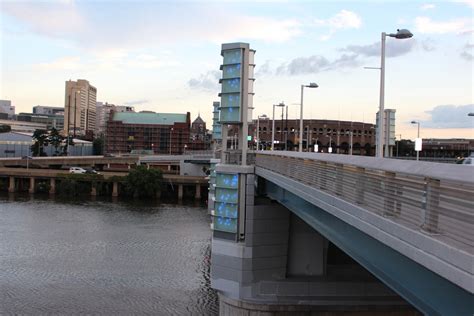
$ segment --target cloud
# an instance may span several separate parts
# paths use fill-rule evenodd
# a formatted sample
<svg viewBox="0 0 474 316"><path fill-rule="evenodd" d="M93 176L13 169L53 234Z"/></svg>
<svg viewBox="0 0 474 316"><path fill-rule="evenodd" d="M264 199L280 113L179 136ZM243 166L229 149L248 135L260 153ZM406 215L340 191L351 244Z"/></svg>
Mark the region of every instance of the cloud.
<svg viewBox="0 0 474 316"><path fill-rule="evenodd" d="M141 99L139 100L135 100L124 102L124 105L132 106L137 105L146 104L144 103L148 103L151 101L147 99Z"/></svg>
<svg viewBox="0 0 474 316"><path fill-rule="evenodd" d="M193 89L202 90L209 92L216 92L216 94L219 90L219 80L221 77L221 72L212 70L200 75L198 78L193 78L188 81L188 86Z"/></svg>
<svg viewBox="0 0 474 316"><path fill-rule="evenodd" d="M379 41L374 43L366 45L350 45L344 48L338 49L343 53L336 58L331 60L321 55L314 55L307 57L298 57L286 62L280 63L273 71L269 61L265 62L255 76L272 74L281 75L296 75L316 73L325 71L349 69L358 67L362 65L365 58L379 57L381 52L381 45ZM420 48L426 51L430 51L434 50L433 42L428 40L420 44L414 39L408 40L389 40L386 44L386 57L396 57L407 54L417 48Z"/></svg>
<svg viewBox="0 0 474 316"><path fill-rule="evenodd" d="M259 66L259 65L256 66L255 77L259 77L267 75L272 73L272 70L271 65L269 60L268 59L265 63Z"/></svg>
<svg viewBox="0 0 474 316"><path fill-rule="evenodd" d="M76 70L81 68L80 57L76 56L71 56L67 57L63 57L56 60L50 62L46 62L33 65L33 67L37 70L49 71L54 70Z"/></svg>
<svg viewBox="0 0 474 316"><path fill-rule="evenodd" d="M456 0L453 2L461 3L465 4L471 7L472 8L474 8L474 0Z"/></svg>
<svg viewBox="0 0 474 316"><path fill-rule="evenodd" d="M313 23L317 26L329 27L329 32L321 36L320 39L324 41L330 39L337 30L344 29L358 29L362 24L362 20L360 16L355 13L351 11L346 10L342 10L330 18L326 19L316 19Z"/></svg>
<svg viewBox="0 0 474 316"><path fill-rule="evenodd" d="M132 2L120 1L112 6L108 1L102 2L72 2L68 1L52 2L39 2L14 2L2 3L2 13L13 17L19 22L24 25L29 32L56 39L67 40L82 49L100 51L106 49L139 49L152 46L161 47L167 43L177 43L181 41L222 43L220 42L261 40L268 42L282 42L287 41L301 34L302 25L297 19L285 18L274 18L243 13L236 9L232 9L231 4L210 3L204 6L198 3L189 3L184 6L169 6L166 2L156 1L143 2L139 7ZM110 23L104 20L100 10L107 10L119 19L121 23Z"/></svg>
<svg viewBox="0 0 474 316"><path fill-rule="evenodd" d="M412 39L410 40L388 40L386 43L386 48L385 53L387 58L393 57L397 57L408 53L413 50L416 46L416 41ZM340 49L341 51L355 54L367 57L371 57L380 56L381 52L381 42L376 42L368 45L350 45L344 48Z"/></svg>
<svg viewBox="0 0 474 316"><path fill-rule="evenodd" d="M346 10L342 10L332 17L328 19L316 19L315 22L316 25L327 26L334 29L358 28L362 25L362 20L359 15L351 11Z"/></svg>
<svg viewBox="0 0 474 316"><path fill-rule="evenodd" d="M91 71L103 70L112 71L119 71L133 69L153 69L165 67L170 67L178 65L180 64L176 61L175 61L169 56L162 58L152 54L131 52L123 49L111 49L98 52L88 54L84 54L83 57L73 56L61 57L53 61L36 64L33 65L33 69L37 70L46 71L61 70L68 71L72 70Z"/></svg>
<svg viewBox="0 0 474 316"><path fill-rule="evenodd" d="M431 110L425 112L431 116L431 120L422 121L421 124L422 127L435 128L474 128L474 122L473 118L466 115L469 113L474 112L474 104L469 104L465 105L440 105L435 107Z"/></svg>
<svg viewBox="0 0 474 316"><path fill-rule="evenodd" d="M436 6L433 4L425 4L421 6L420 9L423 10L427 10L434 9Z"/></svg>
<svg viewBox="0 0 474 316"><path fill-rule="evenodd" d="M463 48L460 54L460 56L464 59L468 61L470 61L474 60L474 56L473 52L474 48L474 44L468 43L467 42Z"/></svg>
<svg viewBox="0 0 474 316"><path fill-rule="evenodd" d="M467 32L472 31L472 19L463 18L453 19L448 21L438 22L433 21L428 17L416 17L414 22L417 33L430 34L445 34L452 33L461 34Z"/></svg>

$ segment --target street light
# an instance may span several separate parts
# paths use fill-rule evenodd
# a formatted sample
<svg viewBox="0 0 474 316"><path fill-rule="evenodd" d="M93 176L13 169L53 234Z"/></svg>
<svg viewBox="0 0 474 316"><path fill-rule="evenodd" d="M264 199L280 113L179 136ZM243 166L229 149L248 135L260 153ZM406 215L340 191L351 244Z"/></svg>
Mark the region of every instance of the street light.
<svg viewBox="0 0 474 316"><path fill-rule="evenodd" d="M301 97L300 120L299 147L299 152L302 152L303 131L303 92L305 87L312 88L318 88L318 85L315 83L313 82L308 85L301 85Z"/></svg>
<svg viewBox="0 0 474 316"><path fill-rule="evenodd" d="M468 113L468 116L472 116L470 117L474 116L474 112L470 112L472 113Z"/></svg>
<svg viewBox="0 0 474 316"><path fill-rule="evenodd" d="M420 138L420 122L418 121L411 121L411 124L415 124L419 125L417 127L417 140L415 142L416 158L417 162L419 159L419 152L421 149L420 147L420 150L416 150L417 148L416 143L417 141L421 141Z"/></svg>
<svg viewBox="0 0 474 316"><path fill-rule="evenodd" d="M280 107L284 107L285 105L282 101L281 103L273 105L273 109L272 126L272 135L271 144L271 148L272 152L274 150L274 146L275 130L275 108L276 106Z"/></svg>
<svg viewBox="0 0 474 316"><path fill-rule="evenodd" d="M397 157L399 157L399 144L402 139L402 134L398 134L398 135L400 138L399 142L398 140L397 143Z"/></svg>
<svg viewBox="0 0 474 316"><path fill-rule="evenodd" d="M386 34L385 32L381 32L381 64L380 68L381 72L380 81L380 93L379 116L379 123L377 127L378 140L376 146L376 157L383 158L384 132L383 126L384 110L384 99L385 77L385 48L386 36L392 37L398 39L407 39L412 37L413 35L409 30L405 29L397 29L397 33Z"/></svg>

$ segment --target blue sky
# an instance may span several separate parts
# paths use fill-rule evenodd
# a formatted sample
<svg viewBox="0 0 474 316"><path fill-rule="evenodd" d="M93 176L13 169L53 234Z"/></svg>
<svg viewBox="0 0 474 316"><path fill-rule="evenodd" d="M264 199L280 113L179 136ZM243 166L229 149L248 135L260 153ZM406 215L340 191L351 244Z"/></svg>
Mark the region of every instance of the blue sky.
<svg viewBox="0 0 474 316"><path fill-rule="evenodd" d="M133 104L139 110L153 110L159 112L191 112L194 118L199 111L207 123L211 121L212 101L217 100L221 42L248 42L256 52L255 115L271 114L272 104L283 101L290 106L289 117L299 117L300 84L316 81L320 87L305 92L305 117L374 122L379 100L379 70L365 70L363 66L380 66L380 32L395 32L397 28L407 28L415 34L410 40L387 39L385 107L397 109L397 133L406 138L415 138L416 128L408 123L413 119L422 121L422 137L474 137L472 117L467 117L467 112L474 112L473 99L473 1L445 1L441 2L419 1L202 1L16 1L0 0L0 52L1 56L0 99L11 99L18 112L31 110L34 104L64 106L64 80L87 79L98 89L98 100L116 104Z"/></svg>

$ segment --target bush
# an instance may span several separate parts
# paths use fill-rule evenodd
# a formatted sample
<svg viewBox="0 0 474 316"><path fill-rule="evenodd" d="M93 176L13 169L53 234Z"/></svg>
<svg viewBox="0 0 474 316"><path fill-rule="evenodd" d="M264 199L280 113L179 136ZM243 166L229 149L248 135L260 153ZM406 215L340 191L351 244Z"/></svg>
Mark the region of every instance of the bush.
<svg viewBox="0 0 474 316"><path fill-rule="evenodd" d="M154 197L161 189L162 179L163 179L161 170L155 169L148 169L144 166L139 166L136 168L131 170L129 174L125 177L124 186L124 193L130 196L137 197Z"/></svg>

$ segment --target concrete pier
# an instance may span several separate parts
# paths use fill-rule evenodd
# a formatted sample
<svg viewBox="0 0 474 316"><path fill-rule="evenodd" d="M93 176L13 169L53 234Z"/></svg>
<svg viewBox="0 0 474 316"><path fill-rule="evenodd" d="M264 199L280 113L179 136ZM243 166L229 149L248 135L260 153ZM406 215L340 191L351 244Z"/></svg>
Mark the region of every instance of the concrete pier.
<svg viewBox="0 0 474 316"><path fill-rule="evenodd" d="M28 192L31 194L34 194L35 192L35 179L34 177L30 177L30 181L29 188Z"/></svg>

